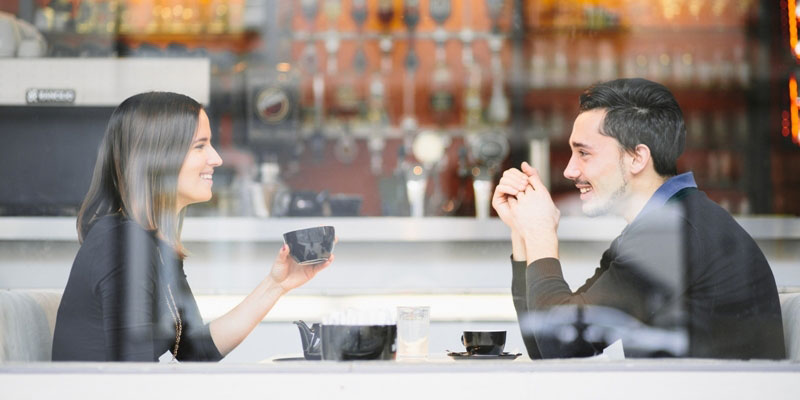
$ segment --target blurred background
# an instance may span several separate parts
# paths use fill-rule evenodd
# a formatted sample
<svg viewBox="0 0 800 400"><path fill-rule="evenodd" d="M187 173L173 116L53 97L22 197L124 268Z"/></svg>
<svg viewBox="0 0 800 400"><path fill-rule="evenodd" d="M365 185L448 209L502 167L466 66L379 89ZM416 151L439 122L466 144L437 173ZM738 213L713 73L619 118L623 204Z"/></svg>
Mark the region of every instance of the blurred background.
<svg viewBox="0 0 800 400"><path fill-rule="evenodd" d="M571 215L576 192L562 174L570 154L567 141L581 91L595 82L624 77L644 77L665 84L677 95L688 125L687 148L679 164L681 171L694 170L699 186L733 214L800 214L799 179L792 168L798 157L795 73L796 17L794 1L721 0L577 0L573 1L499 0L430 1L422 0L230 0L0 0L2 57L46 60L99 58L164 60L191 58L209 60L207 107L225 164L218 172L214 202L191 208L190 215L259 216L483 216L491 211L484 199L501 170L527 160L543 170L555 197ZM4 215L74 215L87 186L97 143L114 104L80 104L85 91L74 91L74 103L33 103L7 87L0 106L6 144L1 159L3 192L0 209ZM70 161L24 157L28 149L55 140L70 148ZM4 63L4 78L23 88L70 89L70 79L57 88L42 87L35 74L18 74ZM67 184L52 181L53 162L70 175ZM50 137L48 123L58 126L57 138ZM57 74L60 63L44 68ZM91 70L96 65L88 62L78 70Z"/></svg>

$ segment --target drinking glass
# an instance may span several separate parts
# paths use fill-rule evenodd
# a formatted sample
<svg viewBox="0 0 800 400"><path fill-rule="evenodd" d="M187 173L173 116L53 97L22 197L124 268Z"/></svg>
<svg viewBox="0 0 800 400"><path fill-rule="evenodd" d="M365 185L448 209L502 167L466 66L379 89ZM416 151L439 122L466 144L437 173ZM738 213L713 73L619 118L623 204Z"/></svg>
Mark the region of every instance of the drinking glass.
<svg viewBox="0 0 800 400"><path fill-rule="evenodd" d="M402 306L397 308L397 330L398 338L397 359L424 359L428 357L429 341L430 311L430 306Z"/></svg>

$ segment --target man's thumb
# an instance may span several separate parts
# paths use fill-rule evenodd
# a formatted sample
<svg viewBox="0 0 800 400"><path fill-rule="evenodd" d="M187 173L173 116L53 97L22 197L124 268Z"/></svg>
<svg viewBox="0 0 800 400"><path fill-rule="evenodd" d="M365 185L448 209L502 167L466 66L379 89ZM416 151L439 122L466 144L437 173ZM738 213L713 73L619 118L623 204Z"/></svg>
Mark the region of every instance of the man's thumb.
<svg viewBox="0 0 800 400"><path fill-rule="evenodd" d="M527 163L528 162L523 161L521 165L521 169L526 175L530 176L534 174L535 172L534 168Z"/></svg>

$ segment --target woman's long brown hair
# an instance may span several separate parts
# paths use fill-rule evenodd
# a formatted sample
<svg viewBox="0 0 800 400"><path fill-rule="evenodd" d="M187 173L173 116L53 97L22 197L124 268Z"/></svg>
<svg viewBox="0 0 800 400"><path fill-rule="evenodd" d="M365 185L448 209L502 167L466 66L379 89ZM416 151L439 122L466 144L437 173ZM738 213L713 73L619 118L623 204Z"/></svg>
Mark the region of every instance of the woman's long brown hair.
<svg viewBox="0 0 800 400"><path fill-rule="evenodd" d="M106 215L119 213L158 235L172 245L181 258L185 258L185 251L180 241L180 236L184 212L178 213L176 204L178 175L197 128L199 116L202 106L194 100L184 95L166 92L150 92L132 96L121 103L112 114L99 149L90 187L80 209L77 220L78 237L81 244L95 222Z"/></svg>

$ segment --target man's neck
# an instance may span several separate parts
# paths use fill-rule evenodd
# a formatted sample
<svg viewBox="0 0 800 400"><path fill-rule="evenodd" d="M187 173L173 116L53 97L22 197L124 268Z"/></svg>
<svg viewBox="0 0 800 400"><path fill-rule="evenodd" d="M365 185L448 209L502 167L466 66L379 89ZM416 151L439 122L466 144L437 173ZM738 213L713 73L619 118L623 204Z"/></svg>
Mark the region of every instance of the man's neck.
<svg viewBox="0 0 800 400"><path fill-rule="evenodd" d="M630 182L629 195L619 213L629 225L641 211L653 195L666 180L666 179L658 175L653 176L641 177L634 178Z"/></svg>

